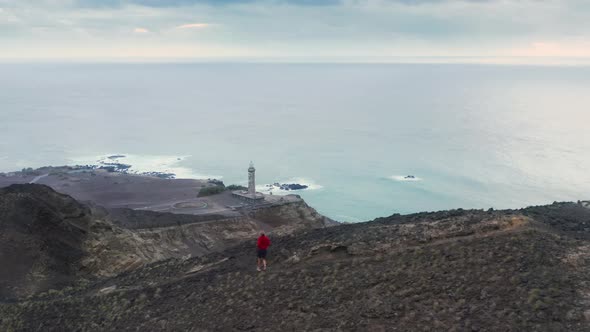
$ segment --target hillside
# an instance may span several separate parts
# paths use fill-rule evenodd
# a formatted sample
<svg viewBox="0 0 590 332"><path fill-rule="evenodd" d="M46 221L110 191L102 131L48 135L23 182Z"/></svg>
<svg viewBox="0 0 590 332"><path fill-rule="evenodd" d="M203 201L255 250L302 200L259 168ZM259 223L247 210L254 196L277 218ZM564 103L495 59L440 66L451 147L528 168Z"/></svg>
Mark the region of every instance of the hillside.
<svg viewBox="0 0 590 332"><path fill-rule="evenodd" d="M420 331L443 330L470 331L590 331L590 210L574 203L557 203L552 205L509 211L458 210L381 218L372 222L296 232L289 235L273 237L268 272L255 272L253 243L246 243L200 257L165 260L112 277L39 294L26 300L0 306L0 330L113 330L178 330L197 331L220 330L323 330Z"/></svg>
<svg viewBox="0 0 590 332"><path fill-rule="evenodd" d="M13 186L0 189L0 266L0 298L30 294L49 287L59 287L68 284L81 268L79 261L85 256L81 246L86 239L91 227L90 210L69 197L40 186Z"/></svg>
<svg viewBox="0 0 590 332"><path fill-rule="evenodd" d="M79 203L70 196L58 193L48 186L33 184L18 184L0 189L0 281L0 300L15 300L49 290L61 289L70 285L106 277L111 277L122 272L132 271L144 265L170 258L184 258L200 256L239 244L243 240L255 238L261 228L282 233L288 233L304 228L324 227L324 218L303 202L280 206L243 216L230 218L220 215L188 215L126 209L106 209L92 204L88 205ZM271 226L255 217L260 213L277 221Z"/></svg>

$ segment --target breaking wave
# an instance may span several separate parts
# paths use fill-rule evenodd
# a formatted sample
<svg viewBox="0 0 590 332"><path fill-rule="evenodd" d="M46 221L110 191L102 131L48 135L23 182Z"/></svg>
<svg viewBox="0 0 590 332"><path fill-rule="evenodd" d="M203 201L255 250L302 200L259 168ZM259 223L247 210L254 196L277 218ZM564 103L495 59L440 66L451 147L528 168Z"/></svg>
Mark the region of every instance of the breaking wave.
<svg viewBox="0 0 590 332"><path fill-rule="evenodd" d="M298 177L296 178L291 178L287 180L276 182L282 184L297 184L307 186L307 188L298 190L284 190L277 186L273 184L269 184L257 185L256 189L260 192L267 193L271 193L280 195L295 194L298 192L305 191L314 190L318 190L323 188L323 186L316 183L312 180L307 178Z"/></svg>
<svg viewBox="0 0 590 332"><path fill-rule="evenodd" d="M222 179L221 175L211 175L196 173L191 169L187 167L180 166L181 162L190 157L190 156L153 155L114 154L109 154L98 156L86 156L70 158L73 163L79 165L95 165L99 167L104 166L109 166L115 164L126 165L126 173L139 175L155 173L168 174L173 174L175 178L186 179Z"/></svg>

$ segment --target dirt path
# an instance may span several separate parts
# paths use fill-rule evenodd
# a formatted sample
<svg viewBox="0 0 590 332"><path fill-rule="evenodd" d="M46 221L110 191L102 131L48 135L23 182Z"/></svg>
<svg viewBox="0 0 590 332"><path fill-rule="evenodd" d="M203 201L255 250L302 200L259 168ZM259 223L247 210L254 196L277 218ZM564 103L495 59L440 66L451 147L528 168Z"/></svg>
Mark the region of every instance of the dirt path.
<svg viewBox="0 0 590 332"><path fill-rule="evenodd" d="M33 184L38 182L39 180L48 176L50 175L48 174L44 174L42 175L36 176L34 179L29 182L29 184Z"/></svg>

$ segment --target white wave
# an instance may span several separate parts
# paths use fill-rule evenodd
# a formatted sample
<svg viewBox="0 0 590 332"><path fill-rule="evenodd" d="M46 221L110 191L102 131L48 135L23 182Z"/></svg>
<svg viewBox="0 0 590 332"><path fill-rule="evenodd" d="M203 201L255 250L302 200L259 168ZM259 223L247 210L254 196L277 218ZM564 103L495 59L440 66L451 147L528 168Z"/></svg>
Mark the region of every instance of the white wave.
<svg viewBox="0 0 590 332"><path fill-rule="evenodd" d="M78 165L97 165L99 166L111 163L118 163L130 165L128 172L134 174L139 174L152 172L167 173L175 174L175 177L181 179L221 179L223 176L215 175L209 175L196 173L190 168L178 165L190 156L153 155L114 154L109 154L98 156L85 156L70 158L71 163Z"/></svg>
<svg viewBox="0 0 590 332"><path fill-rule="evenodd" d="M305 185L309 187L305 190L318 190L323 188L323 186L314 182L313 180L307 178L299 177L295 177L297 178L292 178L282 182L281 183L289 184L294 183Z"/></svg>
<svg viewBox="0 0 590 332"><path fill-rule="evenodd" d="M307 178L299 177L291 178L287 180L282 181L278 181L278 183L283 184L295 184L306 185L307 187L306 189L296 190L284 190L277 187L272 184L264 184L256 186L256 190L263 193L271 193L279 195L297 194L298 192L312 190L318 190L323 188L323 186L316 183L312 180Z"/></svg>
<svg viewBox="0 0 590 332"><path fill-rule="evenodd" d="M419 177L411 177L399 175L394 175L389 177L389 179L396 181L405 182L411 182L422 181L423 179Z"/></svg>

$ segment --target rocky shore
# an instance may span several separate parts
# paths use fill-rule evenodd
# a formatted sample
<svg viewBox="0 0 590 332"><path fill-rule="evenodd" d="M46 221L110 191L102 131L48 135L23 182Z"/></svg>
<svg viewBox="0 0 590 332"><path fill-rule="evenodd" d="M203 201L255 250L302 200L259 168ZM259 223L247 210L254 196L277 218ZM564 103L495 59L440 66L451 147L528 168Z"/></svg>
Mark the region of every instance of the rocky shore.
<svg viewBox="0 0 590 332"><path fill-rule="evenodd" d="M295 190L303 190L308 188L308 186L303 184L294 183L288 184L275 183L273 184L266 185L266 189L271 190L276 189L288 191Z"/></svg>
<svg viewBox="0 0 590 332"><path fill-rule="evenodd" d="M222 181L215 179L198 180L194 179L176 179L168 173L148 172L139 174L127 172L127 165L114 165L105 162L99 166L95 165L48 167L44 167L37 169L27 169L17 172L0 174L0 188L13 184L33 183L47 185L59 192L67 194L80 201L91 202L109 209L124 208L181 214L204 215L222 215L226 217L232 217L239 216L230 207L242 204L228 195L200 195L204 192L210 192L214 194L222 194L225 186Z"/></svg>

